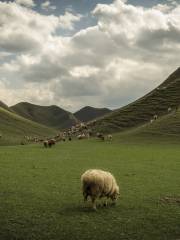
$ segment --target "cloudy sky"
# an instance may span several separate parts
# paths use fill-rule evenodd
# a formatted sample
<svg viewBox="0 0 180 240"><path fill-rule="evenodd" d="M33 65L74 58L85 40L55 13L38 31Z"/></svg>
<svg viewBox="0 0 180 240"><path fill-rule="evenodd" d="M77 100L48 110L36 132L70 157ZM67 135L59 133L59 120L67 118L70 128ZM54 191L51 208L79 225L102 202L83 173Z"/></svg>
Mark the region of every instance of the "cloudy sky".
<svg viewBox="0 0 180 240"><path fill-rule="evenodd" d="M180 0L117 0L113 1L107 0L56 0L50 1L34 0L26 0L4 1L0 0L0 100L9 105L22 101L26 101L43 105L51 105L55 104L70 111L75 111L80 108L87 105L98 107L118 108L140 97L158 85L172 72L180 65Z"/></svg>

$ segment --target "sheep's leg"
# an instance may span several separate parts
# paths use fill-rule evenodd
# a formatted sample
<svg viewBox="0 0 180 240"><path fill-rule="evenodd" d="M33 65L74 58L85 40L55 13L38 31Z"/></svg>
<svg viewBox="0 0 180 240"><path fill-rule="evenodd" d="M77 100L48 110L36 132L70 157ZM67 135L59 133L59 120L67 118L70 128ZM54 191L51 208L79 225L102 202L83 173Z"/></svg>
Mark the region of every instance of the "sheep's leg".
<svg viewBox="0 0 180 240"><path fill-rule="evenodd" d="M116 205L116 199L112 199L112 205Z"/></svg>
<svg viewBox="0 0 180 240"><path fill-rule="evenodd" d="M84 202L86 202L88 197L88 194L87 193L83 193L84 198Z"/></svg>
<svg viewBox="0 0 180 240"><path fill-rule="evenodd" d="M106 208L108 204L108 200L106 198L103 205L104 205Z"/></svg>
<svg viewBox="0 0 180 240"><path fill-rule="evenodd" d="M96 198L92 197L92 206L94 210L97 210L96 205Z"/></svg>

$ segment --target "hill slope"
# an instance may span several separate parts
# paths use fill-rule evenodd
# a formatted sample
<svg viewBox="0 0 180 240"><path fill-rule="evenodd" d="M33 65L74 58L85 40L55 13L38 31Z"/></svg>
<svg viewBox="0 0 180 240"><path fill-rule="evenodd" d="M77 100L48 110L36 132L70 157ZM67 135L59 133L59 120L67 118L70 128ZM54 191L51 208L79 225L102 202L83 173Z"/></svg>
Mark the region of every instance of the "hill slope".
<svg viewBox="0 0 180 240"><path fill-rule="evenodd" d="M49 128L33 122L24 118L21 117L14 113L8 111L0 107L0 135L3 135L0 139L0 145L20 144L20 143L25 135L34 136L42 136L40 137L47 136L54 136L55 132L55 130Z"/></svg>
<svg viewBox="0 0 180 240"><path fill-rule="evenodd" d="M106 108L95 108L88 106L87 106L74 113L74 116L78 119L83 122L87 122L99 117L101 117L111 112L111 110Z"/></svg>
<svg viewBox="0 0 180 240"><path fill-rule="evenodd" d="M0 101L0 107L9 111L12 111L10 109L4 102Z"/></svg>
<svg viewBox="0 0 180 240"><path fill-rule="evenodd" d="M144 135L165 136L180 136L180 109L178 109L175 113L173 110L173 112L164 116L163 116L152 123L149 123L135 130L136 134L140 135Z"/></svg>
<svg viewBox="0 0 180 240"><path fill-rule="evenodd" d="M180 106L180 67L175 72L168 77L161 85L143 97L132 103L107 115L104 117L90 124L94 130L98 131L107 132L118 132L126 130L130 128L136 127L146 123L150 121L156 113L159 117L168 113L168 109L170 106L173 110L178 106Z"/></svg>
<svg viewBox="0 0 180 240"><path fill-rule="evenodd" d="M22 102L15 105L10 108L19 115L26 118L38 123L51 127L58 129L62 129L67 128L73 125L77 122L77 119L71 113L64 110L56 106L40 106L32 104L26 102Z"/></svg>

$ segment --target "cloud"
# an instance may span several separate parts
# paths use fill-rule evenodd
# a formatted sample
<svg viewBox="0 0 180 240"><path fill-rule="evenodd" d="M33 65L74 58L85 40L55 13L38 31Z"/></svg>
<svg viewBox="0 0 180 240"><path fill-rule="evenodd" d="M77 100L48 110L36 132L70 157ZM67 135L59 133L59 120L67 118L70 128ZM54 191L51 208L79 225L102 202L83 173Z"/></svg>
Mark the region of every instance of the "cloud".
<svg viewBox="0 0 180 240"><path fill-rule="evenodd" d="M56 8L56 6L52 5L51 5L50 1L46 1L42 3L41 2L41 7L42 9L47 11L50 10L55 10Z"/></svg>
<svg viewBox="0 0 180 240"><path fill-rule="evenodd" d="M42 51L43 47L44 46L52 43L55 34L58 29L67 29L72 30L74 26L74 22L81 20L81 15L74 15L71 13L66 12L65 15L58 16L50 15L43 15L36 12L30 9L23 7L18 4L10 2L9 3L0 1L0 46L4 51L15 52Z"/></svg>
<svg viewBox="0 0 180 240"><path fill-rule="evenodd" d="M61 36L58 29L74 29L74 24L82 19L83 16L66 11L64 15L59 16L51 15L43 15L14 3L4 3L0 2L0 46L3 50L2 59L5 58L7 52L10 54L14 52L16 56L0 65L0 76L3 76L5 80L0 79L1 84L1 96L4 96L2 100L7 96L13 101L30 101L44 105L53 104L57 104L69 110L73 111L85 105L93 105L99 107L105 106L113 108L117 108L134 100L146 93L156 86L168 76L179 64L180 46L180 5L169 3L154 6L150 8L137 7L129 4L125 1L116 0L111 4L98 4L93 11L93 15L97 18L97 25L83 29L68 37Z"/></svg>
<svg viewBox="0 0 180 240"><path fill-rule="evenodd" d="M8 3L4 2L0 2L0 47L6 51L13 52L21 52L41 50L42 43L46 42L56 30L59 26L59 21L58 17L52 15L48 16L42 15L36 12L29 9L23 7L15 3L10 2Z"/></svg>
<svg viewBox="0 0 180 240"><path fill-rule="evenodd" d="M36 5L33 0L15 0L16 3L20 5L22 5L26 7L32 7L36 6Z"/></svg>
<svg viewBox="0 0 180 240"><path fill-rule="evenodd" d="M74 28L74 23L80 21L80 20L82 17L82 15L78 14L74 14L70 12L66 11L65 14L60 16L59 19L61 28L66 29L73 30Z"/></svg>

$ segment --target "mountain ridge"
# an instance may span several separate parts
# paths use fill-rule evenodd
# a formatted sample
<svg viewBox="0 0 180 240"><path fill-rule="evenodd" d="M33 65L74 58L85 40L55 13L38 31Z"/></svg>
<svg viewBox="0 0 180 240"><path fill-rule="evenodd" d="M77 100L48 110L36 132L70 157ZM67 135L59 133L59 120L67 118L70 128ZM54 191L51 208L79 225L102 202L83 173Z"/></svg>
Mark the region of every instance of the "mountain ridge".
<svg viewBox="0 0 180 240"><path fill-rule="evenodd" d="M10 109L11 109L19 115L38 123L41 124L45 125L49 127L59 129L63 129L68 128L77 123L78 121L73 115L73 114L55 105L47 106L42 106L26 102L21 102L17 104L10 107Z"/></svg>
<svg viewBox="0 0 180 240"><path fill-rule="evenodd" d="M105 115L113 111L107 108L97 108L89 106L86 106L82 108L74 113L74 116L78 119L83 122L87 122L100 117Z"/></svg>

